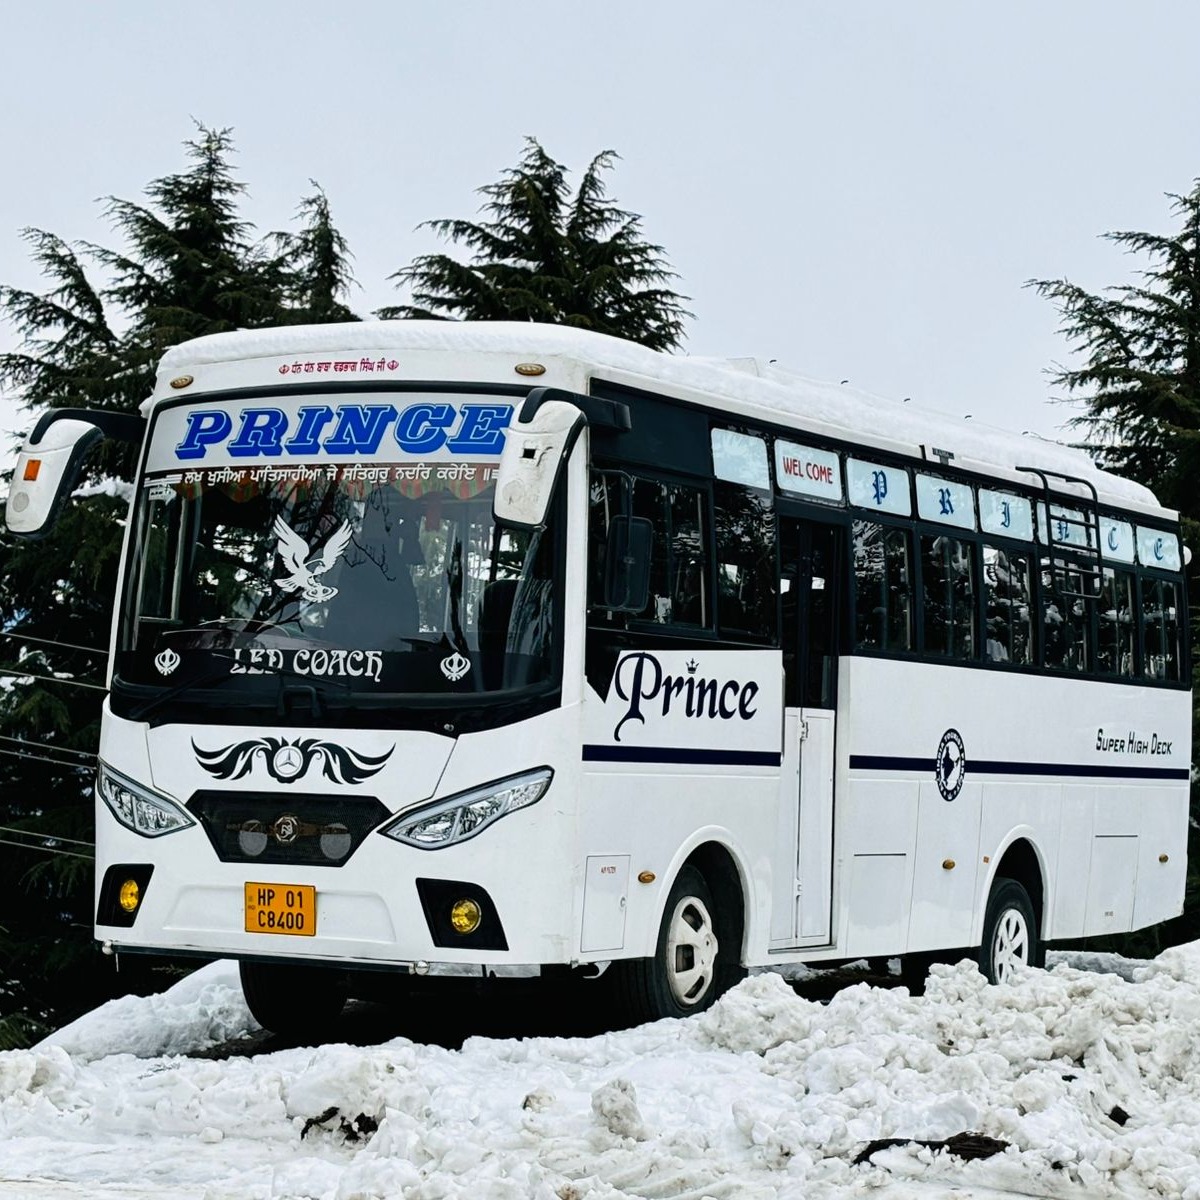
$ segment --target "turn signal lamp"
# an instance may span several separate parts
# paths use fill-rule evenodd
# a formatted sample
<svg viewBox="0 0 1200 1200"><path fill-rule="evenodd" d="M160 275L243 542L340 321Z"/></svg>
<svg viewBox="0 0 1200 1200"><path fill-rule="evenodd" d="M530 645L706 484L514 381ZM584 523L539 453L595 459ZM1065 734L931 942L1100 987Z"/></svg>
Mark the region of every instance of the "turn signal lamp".
<svg viewBox="0 0 1200 1200"><path fill-rule="evenodd" d="M40 472L41 460L36 458L29 458L26 463L23 474L23 481L36 481Z"/></svg>
<svg viewBox="0 0 1200 1200"><path fill-rule="evenodd" d="M480 906L475 900L468 898L457 900L452 906L450 912L450 923L455 932L461 935L466 935L476 932L482 920L482 912Z"/></svg>
<svg viewBox="0 0 1200 1200"><path fill-rule="evenodd" d="M136 911L141 899L139 884L133 879L126 879L120 886L118 897L118 903L125 912L132 913Z"/></svg>

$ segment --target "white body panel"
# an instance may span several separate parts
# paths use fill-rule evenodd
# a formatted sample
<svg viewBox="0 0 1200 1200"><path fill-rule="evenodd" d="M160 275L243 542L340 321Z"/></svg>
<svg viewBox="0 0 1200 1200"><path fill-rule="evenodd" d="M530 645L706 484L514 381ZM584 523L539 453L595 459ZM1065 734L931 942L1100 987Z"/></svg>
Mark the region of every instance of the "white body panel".
<svg viewBox="0 0 1200 1200"><path fill-rule="evenodd" d="M1187 778L1163 778L1161 772L1186 773L1190 759L1190 697L1185 693L1041 675L1036 676L852 657L842 662L840 705L843 735L838 788L839 875L845 879L839 940L849 955L879 953L858 910L880 906L879 890L889 892L888 906L909 913L904 944L913 950L978 943L984 903L1003 852L1019 838L1030 842L1043 868L1046 890L1042 936L1051 940L1125 931L1179 914L1186 863L1180 840L1188 805ZM957 730L967 751L961 791L950 802L942 798L933 774L933 757L947 728ZM1101 731L1119 730L1127 748L1099 750ZM1114 873L1130 888L1127 901L1105 901L1115 883ZM1149 746L1168 744L1170 753L1151 753ZM1136 923L1131 899L1136 887L1139 911Z"/></svg>

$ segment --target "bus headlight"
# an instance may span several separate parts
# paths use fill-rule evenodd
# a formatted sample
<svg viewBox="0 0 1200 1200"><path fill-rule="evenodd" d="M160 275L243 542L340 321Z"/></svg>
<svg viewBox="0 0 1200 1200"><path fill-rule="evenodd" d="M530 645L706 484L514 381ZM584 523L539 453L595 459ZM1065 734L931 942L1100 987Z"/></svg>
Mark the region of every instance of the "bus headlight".
<svg viewBox="0 0 1200 1200"><path fill-rule="evenodd" d="M423 849L434 849L468 840L507 814L535 804L545 792L553 777L553 771L548 766L494 782L402 814L378 830L394 840Z"/></svg>
<svg viewBox="0 0 1200 1200"><path fill-rule="evenodd" d="M102 762L99 765L96 788L98 794L119 822L127 828L144 837L156 837L180 830L194 824L193 818L175 802L123 777Z"/></svg>

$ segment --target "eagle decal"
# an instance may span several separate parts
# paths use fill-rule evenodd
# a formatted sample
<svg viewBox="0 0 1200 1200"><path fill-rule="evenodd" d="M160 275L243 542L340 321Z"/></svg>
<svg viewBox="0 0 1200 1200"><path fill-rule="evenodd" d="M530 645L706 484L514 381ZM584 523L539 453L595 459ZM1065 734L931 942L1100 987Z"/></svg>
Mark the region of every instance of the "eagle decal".
<svg viewBox="0 0 1200 1200"><path fill-rule="evenodd" d="M312 553L307 542L286 523L281 516L274 521L273 532L278 538L277 553L291 574L274 581L287 592L300 591L303 599L316 603L328 601L340 590L320 582L317 577L326 573L334 566L345 550L352 536L351 526L344 520L318 553Z"/></svg>
<svg viewBox="0 0 1200 1200"><path fill-rule="evenodd" d="M241 779L250 773L258 756L262 755L269 774L279 782L290 784L305 774L314 761L320 761L322 774L334 784L358 784L378 773L393 753L394 747L381 756L367 756L331 742L306 737L290 742L278 737L262 737L211 750L201 749L193 740L192 747L199 765L219 780Z"/></svg>

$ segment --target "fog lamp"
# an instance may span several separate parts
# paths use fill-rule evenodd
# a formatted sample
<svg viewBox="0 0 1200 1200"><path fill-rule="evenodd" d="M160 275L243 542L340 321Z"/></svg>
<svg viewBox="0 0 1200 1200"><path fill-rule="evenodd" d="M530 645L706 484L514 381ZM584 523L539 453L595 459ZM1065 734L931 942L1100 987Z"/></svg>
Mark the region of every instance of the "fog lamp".
<svg viewBox="0 0 1200 1200"><path fill-rule="evenodd" d="M464 898L455 902L450 909L450 923L455 932L461 935L471 934L477 930L482 920L482 911L479 905L474 899Z"/></svg>
<svg viewBox="0 0 1200 1200"><path fill-rule="evenodd" d="M132 913L136 910L140 902L140 887L135 879L126 879L120 886L118 897L118 903L125 912Z"/></svg>
<svg viewBox="0 0 1200 1200"><path fill-rule="evenodd" d="M259 820L248 820L239 827L237 840L239 848L246 857L257 857L265 850L268 840L268 835L265 825Z"/></svg>
<svg viewBox="0 0 1200 1200"><path fill-rule="evenodd" d="M336 860L343 858L349 853L352 843L352 837L348 828L343 824L337 823L325 827L321 832L319 840L320 849L327 859Z"/></svg>

